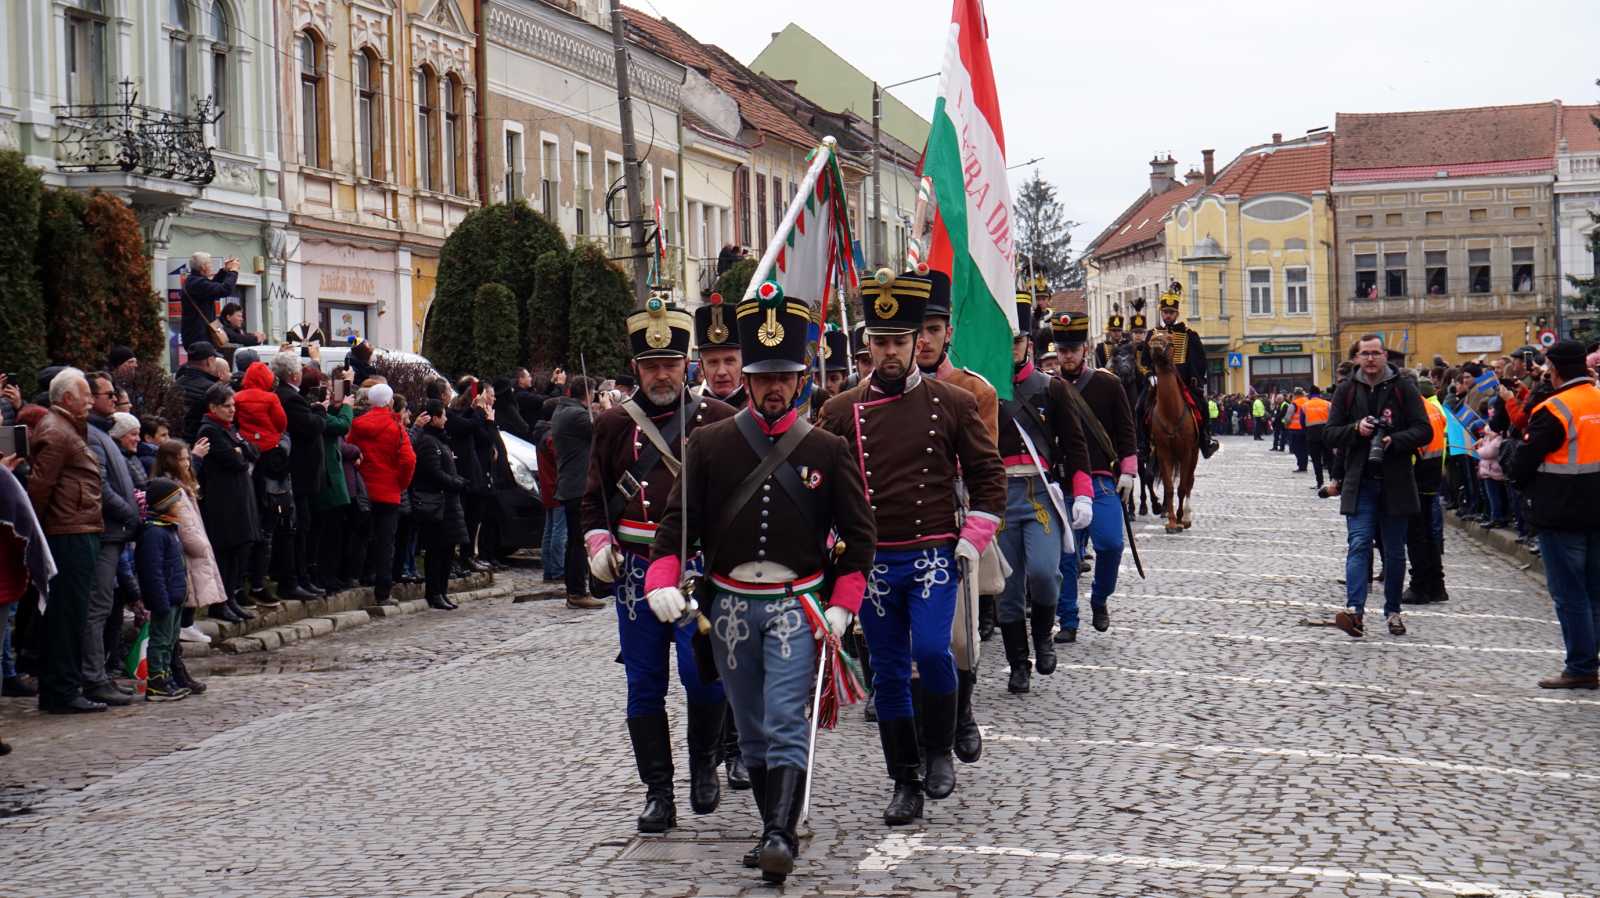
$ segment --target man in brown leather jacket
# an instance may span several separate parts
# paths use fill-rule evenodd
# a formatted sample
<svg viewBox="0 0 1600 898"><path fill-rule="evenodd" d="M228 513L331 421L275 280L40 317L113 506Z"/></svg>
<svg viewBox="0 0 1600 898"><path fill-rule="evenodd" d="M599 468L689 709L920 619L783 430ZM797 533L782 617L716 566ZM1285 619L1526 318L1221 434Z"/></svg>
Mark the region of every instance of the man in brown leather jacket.
<svg viewBox="0 0 1600 898"><path fill-rule="evenodd" d="M103 526L100 468L90 452L85 438L92 391L82 371L66 367L51 380L49 391L51 407L29 437L31 473L27 490L48 542L57 570L50 582L44 623L47 656L40 680L39 709L52 713L78 713L105 710L106 705L82 696L81 665L82 641Z"/></svg>

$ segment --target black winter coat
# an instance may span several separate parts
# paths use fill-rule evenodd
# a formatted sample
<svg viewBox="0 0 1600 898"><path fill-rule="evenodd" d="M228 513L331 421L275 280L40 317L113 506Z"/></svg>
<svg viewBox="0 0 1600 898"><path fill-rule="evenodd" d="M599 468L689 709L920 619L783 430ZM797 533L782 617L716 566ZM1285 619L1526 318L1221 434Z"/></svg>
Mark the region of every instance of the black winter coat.
<svg viewBox="0 0 1600 898"><path fill-rule="evenodd" d="M557 459L557 480L556 499L563 502L581 498L586 493L593 439L593 422L583 402L569 397L559 400L551 419L550 433Z"/></svg>
<svg viewBox="0 0 1600 898"><path fill-rule="evenodd" d="M490 475L493 469L495 445L498 441L498 431L494 423L488 420L480 409L449 410L446 431L450 448L454 451L457 471L466 481L466 491L475 494L486 494L491 491Z"/></svg>
<svg viewBox="0 0 1600 898"><path fill-rule="evenodd" d="M208 372L186 364L179 369L175 377L175 383L181 390L184 398L186 411L183 422L183 438L192 445L196 441L201 422L208 410L205 398L206 392L214 385L220 381Z"/></svg>
<svg viewBox="0 0 1600 898"><path fill-rule="evenodd" d="M1416 384L1408 378L1401 377L1391 364L1384 377L1376 386L1368 386L1358 372L1340 385L1333 398L1328 421L1323 434L1324 444L1330 448L1343 450L1344 470L1340 512L1347 515L1356 513L1360 489L1365 471L1371 439L1361 435L1357 425L1366 417L1389 418L1391 443L1384 454L1381 474L1383 481L1383 512L1395 515L1415 515L1421 508L1414 470L1414 454L1432 440L1432 427Z"/></svg>
<svg viewBox="0 0 1600 898"><path fill-rule="evenodd" d="M324 486L325 460L323 437L327 420L325 412L314 406L294 386L280 383L275 390L284 408L288 421L288 432L291 440L290 455L290 468L295 496L316 496Z"/></svg>
<svg viewBox="0 0 1600 898"><path fill-rule="evenodd" d="M210 440L210 449L199 472L201 491L200 508L206 532L213 548L220 550L237 548L260 540L259 517L250 470L258 451L233 430L207 415L200 429L200 436Z"/></svg>
<svg viewBox="0 0 1600 898"><path fill-rule="evenodd" d="M417 461L411 488L413 493L442 493L445 497L443 522L437 525L421 523L423 530L437 528L450 544L467 543L468 535L460 494L467 488L467 481L458 474L454 454L434 428L421 428L412 439Z"/></svg>
<svg viewBox="0 0 1600 898"><path fill-rule="evenodd" d="M182 311L181 328L182 341L185 347L200 341L212 341L206 324L216 318L216 301L225 301L233 296L238 276L236 272L224 270L216 273L210 279L192 273L186 278L181 298Z"/></svg>

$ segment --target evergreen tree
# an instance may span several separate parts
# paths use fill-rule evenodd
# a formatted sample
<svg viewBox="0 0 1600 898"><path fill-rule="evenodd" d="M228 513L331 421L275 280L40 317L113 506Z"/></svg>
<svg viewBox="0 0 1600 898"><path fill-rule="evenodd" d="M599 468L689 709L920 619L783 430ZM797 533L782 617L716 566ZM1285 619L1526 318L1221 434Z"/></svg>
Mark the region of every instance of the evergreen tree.
<svg viewBox="0 0 1600 898"><path fill-rule="evenodd" d="M51 309L46 335L50 360L92 370L103 364L112 333L109 320L109 278L104 266L96 264L96 244L84 223L88 202L86 195L67 189L51 189L42 194L38 245L36 254L46 306Z"/></svg>
<svg viewBox="0 0 1600 898"><path fill-rule="evenodd" d="M1057 186L1044 181L1035 168L1032 178L1023 184L1015 202L1016 249L1020 256L1032 258L1034 275L1042 274L1053 291L1083 286L1083 270L1073 261L1071 249L1072 230L1078 223L1067 219L1062 204L1057 200Z"/></svg>
<svg viewBox="0 0 1600 898"><path fill-rule="evenodd" d="M35 373L47 363L45 314L35 252L38 241L40 208L43 186L39 171L27 166L21 153L14 151L0 152L0 221L7 223L0 231L0 370L19 374L23 382L17 385L26 397L32 393Z"/></svg>
<svg viewBox="0 0 1600 898"><path fill-rule="evenodd" d="M562 364L572 368L568 357L569 327L570 265L573 254L550 251L536 259L533 289L527 297L525 320L524 359L531 365L545 370Z"/></svg>
<svg viewBox="0 0 1600 898"><path fill-rule="evenodd" d="M722 295L724 302L731 306L736 305L742 299L757 268L757 261L753 259L743 259L732 266L719 277L713 290Z"/></svg>
<svg viewBox="0 0 1600 898"><path fill-rule="evenodd" d="M161 298L152 290L151 262L145 251L141 226L130 206L115 196L96 191L88 198L84 222L95 247L95 257L105 270L108 292L108 345L126 345L141 359L161 359L167 346Z"/></svg>
<svg viewBox="0 0 1600 898"><path fill-rule="evenodd" d="M584 243L572 252L569 320L570 326L568 355L574 361L582 360L593 377L603 378L625 370L630 355L625 321L633 310L631 282L623 270L610 261L600 246Z"/></svg>
<svg viewBox="0 0 1600 898"><path fill-rule="evenodd" d="M510 289L500 283L486 283L479 287L475 294L473 337L474 361L472 369L480 378L487 379L509 374L517 367L520 342L517 326L518 311L516 298Z"/></svg>

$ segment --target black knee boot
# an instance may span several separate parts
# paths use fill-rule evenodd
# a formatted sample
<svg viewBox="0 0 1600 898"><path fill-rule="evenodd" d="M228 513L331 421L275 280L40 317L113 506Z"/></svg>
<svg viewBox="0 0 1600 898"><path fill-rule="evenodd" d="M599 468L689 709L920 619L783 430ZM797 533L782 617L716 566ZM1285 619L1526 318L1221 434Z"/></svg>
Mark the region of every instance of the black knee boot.
<svg viewBox="0 0 1600 898"><path fill-rule="evenodd" d="M1055 607L1033 606L1030 611L1030 619L1036 671L1042 675L1050 675L1056 670L1057 660L1051 633L1055 623Z"/></svg>
<svg viewBox="0 0 1600 898"><path fill-rule="evenodd" d="M763 880L770 883L782 883L793 870L799 853L797 829L805 785L805 770L790 766L780 766L769 769L766 779L766 807L764 813L764 829L758 864L763 873Z"/></svg>
<svg viewBox="0 0 1600 898"><path fill-rule="evenodd" d="M639 831L645 833L663 833L676 825L675 803L673 793L673 768L669 726L666 713L628 718L629 733L641 782L647 787L645 810L638 816L637 825Z"/></svg>
<svg viewBox="0 0 1600 898"><path fill-rule="evenodd" d="M1010 672L1008 683L1008 691L1015 694L1029 693L1031 682L1031 670L1029 664L1029 648L1025 621L1019 620L1014 622L999 624Z"/></svg>
<svg viewBox="0 0 1600 898"><path fill-rule="evenodd" d="M690 771L690 801L693 812L702 815L715 812L720 800L720 781L717 770L722 743L724 718L726 711L726 703L708 704L690 703L687 714L687 736Z"/></svg>
<svg viewBox="0 0 1600 898"><path fill-rule="evenodd" d="M747 765L750 785L762 822L763 826L754 846L742 857L743 867L754 869L758 868L761 850L765 839L765 826L767 819L767 768L763 765Z"/></svg>
<svg viewBox="0 0 1600 898"><path fill-rule="evenodd" d="M916 723L913 718L878 722L880 737L889 774L894 784L893 795L883 814L884 822L890 826L910 824L923 816L923 793L917 748Z"/></svg>
<svg viewBox="0 0 1600 898"><path fill-rule="evenodd" d="M948 797L954 790L956 783L956 772L952 754L956 731L956 717L959 692L941 694L926 693L924 697L924 715L922 728L925 756L925 792L928 798L937 800Z"/></svg>
<svg viewBox="0 0 1600 898"><path fill-rule="evenodd" d="M978 632L981 641L988 641L992 638L996 625L996 596L979 596L979 605Z"/></svg>
<svg viewBox="0 0 1600 898"><path fill-rule="evenodd" d="M729 788L735 790L751 789L752 782L742 758L742 754L739 743L739 735L731 706L727 706L725 719L722 752Z"/></svg>
<svg viewBox="0 0 1600 898"><path fill-rule="evenodd" d="M975 763L980 759L982 751L982 734L972 711L972 698L977 676L972 672L957 670L959 684L957 712L956 737L954 747L956 756L964 763Z"/></svg>

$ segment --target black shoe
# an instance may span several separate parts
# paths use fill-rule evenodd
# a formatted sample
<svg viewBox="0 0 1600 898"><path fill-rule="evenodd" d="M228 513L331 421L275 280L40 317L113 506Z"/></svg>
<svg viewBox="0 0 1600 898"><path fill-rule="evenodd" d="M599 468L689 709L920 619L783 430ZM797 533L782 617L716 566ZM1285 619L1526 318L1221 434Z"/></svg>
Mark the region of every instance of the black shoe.
<svg viewBox="0 0 1600 898"><path fill-rule="evenodd" d="M479 572L488 572L494 569L491 565L480 560L475 559L470 562L468 566L472 571Z"/></svg>
<svg viewBox="0 0 1600 898"><path fill-rule="evenodd" d="M1096 607L1092 607L1092 626L1098 632L1105 632L1109 629L1110 623L1110 618L1108 608L1103 605Z"/></svg>
<svg viewBox="0 0 1600 898"><path fill-rule="evenodd" d="M247 622L255 619L257 615L253 611L247 610L241 606L239 600L233 599L229 599L227 604L230 611L240 618L240 622Z"/></svg>
<svg viewBox="0 0 1600 898"><path fill-rule="evenodd" d="M19 675L18 676L6 677L0 685L0 696L9 697L30 697L37 696L38 692L37 684L29 678Z"/></svg>
<svg viewBox="0 0 1600 898"><path fill-rule="evenodd" d="M637 820L638 831L644 833L664 833L676 825L675 805L673 795L673 769L669 725L665 713L628 718L628 729L640 778L647 788L645 808Z"/></svg>
<svg viewBox="0 0 1600 898"><path fill-rule="evenodd" d="M375 597L372 605L382 607L398 607L399 603L391 594L390 596Z"/></svg>
<svg viewBox="0 0 1600 898"><path fill-rule="evenodd" d="M1031 677L1028 641L1025 622L1020 620L1012 623L1001 623L999 627L1004 645L1006 657L1010 667L1010 675L1008 681L1008 691L1014 694L1022 694L1030 691Z"/></svg>
<svg viewBox="0 0 1600 898"><path fill-rule="evenodd" d="M327 592L318 585L313 580L301 580L298 584L301 590L309 594L314 597L319 598L326 596Z"/></svg>
<svg viewBox="0 0 1600 898"><path fill-rule="evenodd" d="M752 780L743 760L739 742L739 735L730 704L726 709L723 732L722 753L729 789L742 791L752 789Z"/></svg>
<svg viewBox="0 0 1600 898"><path fill-rule="evenodd" d="M1056 670L1057 662L1052 636L1052 632L1055 622L1055 607L1032 607L1030 614L1035 664L1035 670L1042 675L1050 675Z"/></svg>
<svg viewBox="0 0 1600 898"><path fill-rule="evenodd" d="M446 594L439 597L447 610L458 610L459 605L451 600L447 594Z"/></svg>
<svg viewBox="0 0 1600 898"><path fill-rule="evenodd" d="M955 789L957 777L953 756L953 747L957 726L956 720L959 692L943 694L926 693L924 697L924 713L921 719L922 742L926 756L924 790L928 798L938 800L948 797Z"/></svg>
<svg viewBox="0 0 1600 898"><path fill-rule="evenodd" d="M425 601L429 607L439 610L449 610L451 606L447 604L443 597L433 595L425 596Z"/></svg>
<svg viewBox="0 0 1600 898"><path fill-rule="evenodd" d="M280 601L286 599L304 600L318 597L316 594L308 591L297 583L292 585L280 584L276 590L277 597ZM258 598L258 603L266 607L275 607L277 603L271 603L261 602Z"/></svg>
<svg viewBox="0 0 1600 898"><path fill-rule="evenodd" d="M690 804L694 814L705 815L714 812L720 803L721 789L718 771L719 757L723 734L723 723L726 712L726 704L690 703L687 714L687 738L690 772Z"/></svg>
<svg viewBox="0 0 1600 898"><path fill-rule="evenodd" d="M107 705L87 698L81 695L62 705L46 705L41 703L40 710L52 714L71 714L101 712L107 710Z"/></svg>
<svg viewBox="0 0 1600 898"><path fill-rule="evenodd" d="M972 697L976 681L975 673L958 670L958 693L956 735L954 746L955 755L964 763L976 763L981 757L983 745L981 730L975 719L972 708Z"/></svg>
<svg viewBox="0 0 1600 898"><path fill-rule="evenodd" d="M797 829L805 783L805 771L790 765L770 768L765 779L766 806L763 813L764 825L763 837L758 858L758 865L763 873L763 881L780 885L793 870L799 851Z"/></svg>
<svg viewBox="0 0 1600 898"><path fill-rule="evenodd" d="M241 614L234 611L234 603L227 601L207 606L207 615L212 619L232 623L241 623L246 619Z"/></svg>
<svg viewBox="0 0 1600 898"><path fill-rule="evenodd" d="M863 702L865 706L863 712L863 717L866 722L878 723L878 714L873 696L869 694L867 698Z"/></svg>
<svg viewBox="0 0 1600 898"><path fill-rule="evenodd" d="M883 814L884 823L891 826L910 824L923 816L923 792L919 772L919 760L917 746L916 721L908 719L878 722L879 732L889 774L894 783L893 795Z"/></svg>
<svg viewBox="0 0 1600 898"><path fill-rule="evenodd" d="M117 689L113 683L108 682L91 688L84 693L84 697L91 701L105 705L121 707L133 704L133 698Z"/></svg>
<svg viewBox="0 0 1600 898"><path fill-rule="evenodd" d="M992 596L979 596L978 633L980 640L986 642L991 640L997 624L996 613L996 599Z"/></svg>
<svg viewBox="0 0 1600 898"><path fill-rule="evenodd" d="M1062 628L1055 635L1053 641L1057 644L1075 643L1077 638L1077 628Z"/></svg>
<svg viewBox="0 0 1600 898"><path fill-rule="evenodd" d="M1219 444L1215 438L1207 434L1204 438L1201 448L1202 457L1209 460L1220 448Z"/></svg>
<svg viewBox="0 0 1600 898"><path fill-rule="evenodd" d="M742 856L742 863L745 868L758 869L761 850L764 840L764 824L767 819L767 797L766 793L767 767L760 765L753 765L747 768L750 779L750 785L763 825L763 833L757 837L755 845Z"/></svg>
<svg viewBox="0 0 1600 898"><path fill-rule="evenodd" d="M175 684L186 689L193 695L200 695L207 691L207 685L193 677L187 668L180 655L174 654L172 661L172 677Z"/></svg>

